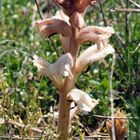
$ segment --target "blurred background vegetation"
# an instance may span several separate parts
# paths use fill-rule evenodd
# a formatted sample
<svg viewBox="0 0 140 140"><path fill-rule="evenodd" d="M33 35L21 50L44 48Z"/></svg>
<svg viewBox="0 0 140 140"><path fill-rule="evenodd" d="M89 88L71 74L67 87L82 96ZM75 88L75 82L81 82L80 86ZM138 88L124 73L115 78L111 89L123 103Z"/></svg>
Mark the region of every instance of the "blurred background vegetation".
<svg viewBox="0 0 140 140"><path fill-rule="evenodd" d="M56 48L60 55L63 51L57 35L52 38L50 42L49 38L43 41L34 25L35 21L40 19L36 5L34 0L27 1L27 0L22 1L16 0L0 0L2 3L0 19L0 139L13 138L22 139L26 138L30 139L41 138L53 140L56 136L56 132L57 118L54 117L57 110L58 100L58 92L49 79L45 77L38 76L37 69L33 66L32 57L35 54L51 62L55 62L57 60L58 56L55 50ZM112 11L116 8L129 8L140 9L129 0L116 0L118 1L110 0L103 0L95 5L89 8L85 16L86 23L90 25L109 26L114 27L116 33L110 40L116 51L117 56L116 61L113 79L113 83L115 110L123 110L129 118L129 128L128 139L133 140L140 140L140 81L140 35L140 12L122 12ZM91 135L100 130L100 132L106 133L106 129L105 125L106 119L100 118L94 115L110 116L111 112L110 109L109 86L109 78L112 60L111 56L107 56L107 61L110 66L106 69L102 63L95 63L91 65L87 71L78 76L76 86L90 94L93 98L100 99L99 105L90 113L86 115L81 115L79 120L78 116L74 119L72 129L72 136ZM59 8L54 5L51 0L38 0L41 12L44 18L52 16ZM81 47L81 51L92 44L85 44ZM139 0L134 1L140 4ZM31 130L32 128L37 130Z"/></svg>

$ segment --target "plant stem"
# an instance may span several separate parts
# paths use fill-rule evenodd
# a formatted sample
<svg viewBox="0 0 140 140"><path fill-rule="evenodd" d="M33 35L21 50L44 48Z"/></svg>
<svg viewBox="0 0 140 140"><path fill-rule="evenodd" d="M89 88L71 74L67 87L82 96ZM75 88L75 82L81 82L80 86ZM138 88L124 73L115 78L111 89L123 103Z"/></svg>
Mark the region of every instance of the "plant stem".
<svg viewBox="0 0 140 140"><path fill-rule="evenodd" d="M74 77L72 79L68 77L65 82L62 91L60 91L59 104L59 117L58 132L58 140L67 140L68 138L69 131L70 121L70 108L71 102L66 99L67 97L68 92L74 87L75 82Z"/></svg>
<svg viewBox="0 0 140 140"><path fill-rule="evenodd" d="M115 59L116 57L114 52L113 57L111 69L110 76L109 84L110 82L110 95L111 109L111 117L112 125L111 129L112 133L112 140L116 140L115 127L114 113L114 100L113 89L112 84L113 76L115 61Z"/></svg>
<svg viewBox="0 0 140 140"><path fill-rule="evenodd" d="M70 108L70 101L69 103L66 99L66 93L62 93L60 94L59 103L59 118L58 131L59 137L58 135L58 140L67 140L68 136L69 124Z"/></svg>
<svg viewBox="0 0 140 140"><path fill-rule="evenodd" d="M106 21L104 12L102 6L101 1L99 1L100 10L103 18L104 25L107 26L107 22Z"/></svg>
<svg viewBox="0 0 140 140"><path fill-rule="evenodd" d="M41 14L41 12L39 8L39 6L37 0L35 0L36 5L37 7L38 13L40 17L40 19L44 20L43 19L43 18Z"/></svg>
<svg viewBox="0 0 140 140"><path fill-rule="evenodd" d="M74 64L74 65L72 69L73 77L71 78L67 77L65 80L64 86L63 87L61 91L60 90L59 106L59 116L58 133L58 140L67 140L68 138L69 133L70 119L70 108L71 102L70 102L66 99L67 97L67 93L68 95L69 91L73 89L75 84L75 67L76 57L79 46L76 40L76 36L77 30L76 28L72 27L72 35L70 40L71 44L70 42L69 54L70 52L73 58Z"/></svg>

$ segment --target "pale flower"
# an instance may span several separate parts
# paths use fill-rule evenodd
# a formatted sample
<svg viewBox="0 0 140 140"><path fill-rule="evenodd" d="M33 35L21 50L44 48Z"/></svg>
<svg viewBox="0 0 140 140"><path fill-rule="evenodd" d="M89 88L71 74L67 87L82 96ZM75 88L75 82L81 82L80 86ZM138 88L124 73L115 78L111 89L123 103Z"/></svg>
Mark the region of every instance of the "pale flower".
<svg viewBox="0 0 140 140"><path fill-rule="evenodd" d="M74 116L80 114L81 112L80 108L77 107L79 106L76 106L71 109L70 110L70 120L72 120ZM84 111L83 113L85 113ZM73 102L72 101L72 103L73 103Z"/></svg>
<svg viewBox="0 0 140 140"><path fill-rule="evenodd" d="M77 106L81 111L85 112L89 112L98 104L98 100L93 99L86 93L81 90L77 89L73 89L68 93L68 97L74 101L77 105Z"/></svg>
<svg viewBox="0 0 140 140"><path fill-rule="evenodd" d="M70 46L70 37L72 36L65 36L61 34L60 35L60 39L62 46L62 47L64 50L64 52L68 52L68 50ZM51 17L53 18L65 21L68 25L70 25L69 21L69 17L62 11L57 11L55 15L56 16Z"/></svg>
<svg viewBox="0 0 140 140"><path fill-rule="evenodd" d="M36 22L36 24L39 30L42 37L45 38L50 37L52 35L56 34L60 34L60 39L62 46L62 47L64 50L64 52L68 52L68 51L70 44L70 40L72 33L69 21L69 18L63 11L59 10L61 11L57 11L55 15L51 18L49 18L42 20Z"/></svg>
<svg viewBox="0 0 140 140"><path fill-rule="evenodd" d="M68 23L60 19L54 18L49 18L44 20L38 21L37 20L36 24L39 30L42 37L46 38L51 36L52 35L56 34L60 34L67 37L67 36L71 36L72 34L71 28Z"/></svg>
<svg viewBox="0 0 140 140"><path fill-rule="evenodd" d="M114 48L109 44L106 45L108 46L101 45L100 49L99 50L96 44L92 46L85 50L78 58L76 62L76 72L77 74L87 69L89 63L90 64L94 62L99 61L105 60L104 59L106 56L115 52Z"/></svg>
<svg viewBox="0 0 140 140"><path fill-rule="evenodd" d="M100 46L101 42L104 46L107 41L109 37L110 38L113 33L114 35L114 29L111 27L106 27L92 26L88 26L86 27L79 31L81 32L78 33L77 40L80 42L78 43L88 42L86 41L94 42L96 43L98 48L100 48Z"/></svg>
<svg viewBox="0 0 140 140"><path fill-rule="evenodd" d="M33 56L34 60L33 61L35 66L39 69L40 73L48 77L54 82L55 82L56 86L58 83L58 86L63 83L60 82L63 82L63 78L66 77L73 77L73 75L71 71L71 69L73 66L73 61L72 57L70 53L66 53L68 54L65 54L61 56L60 57L54 64L49 63L49 62L42 59L35 55Z"/></svg>

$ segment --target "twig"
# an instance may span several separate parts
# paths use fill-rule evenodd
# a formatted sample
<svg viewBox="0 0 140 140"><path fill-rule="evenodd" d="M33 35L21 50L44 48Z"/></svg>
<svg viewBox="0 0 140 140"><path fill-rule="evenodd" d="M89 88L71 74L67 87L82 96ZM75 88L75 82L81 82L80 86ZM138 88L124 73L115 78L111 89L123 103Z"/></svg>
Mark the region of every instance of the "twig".
<svg viewBox="0 0 140 140"><path fill-rule="evenodd" d="M116 57L114 52L112 59L113 57L112 62L111 70L110 77L110 82L109 80L110 86L110 95L111 109L111 113L112 127L111 131L112 129L112 136L113 140L116 140L115 134L115 130L114 119L114 101L113 90L112 85L113 75L115 62Z"/></svg>
<svg viewBox="0 0 140 140"><path fill-rule="evenodd" d="M1 137L0 135L0 139L6 140L4 139L11 140L11 139L14 140L22 140L24 139L22 138L17 135L12 136L10 135L2 135ZM24 138L25 139L24 140L39 140L41 137L40 135L40 137L38 136L36 137L31 137L33 138L28 137Z"/></svg>
<svg viewBox="0 0 140 140"><path fill-rule="evenodd" d="M138 8L140 8L140 5L133 1L134 0L130 0L128 1L132 3Z"/></svg>
<svg viewBox="0 0 140 140"><path fill-rule="evenodd" d="M129 52L132 54L134 54L139 48L140 46L140 42L137 47L136 46L135 50Z"/></svg>
<svg viewBox="0 0 140 140"><path fill-rule="evenodd" d="M120 0L120 2L123 8L125 7L123 0Z"/></svg>
<svg viewBox="0 0 140 140"><path fill-rule="evenodd" d="M55 45L53 39L52 41L51 37L49 37L49 41L50 41L53 47L53 48L55 51L58 57L60 56L60 55Z"/></svg>
<svg viewBox="0 0 140 140"><path fill-rule="evenodd" d="M43 131L38 128L33 127L28 125L27 126L21 123L15 121L11 119L8 119L6 122L13 125L17 126L21 128L25 128L38 133L43 133Z"/></svg>
<svg viewBox="0 0 140 140"><path fill-rule="evenodd" d="M119 57L125 68L126 67L127 67L126 61L123 57L123 56L118 47L115 48L117 54L118 54ZM125 48L126 46L125 42L123 42L121 38L119 38L121 37L117 35L117 34L115 34L118 39L121 43L122 47Z"/></svg>
<svg viewBox="0 0 140 140"><path fill-rule="evenodd" d="M115 34L116 36L119 40L123 46L123 47L126 46L125 41L121 38L122 37L117 34Z"/></svg>
<svg viewBox="0 0 140 140"><path fill-rule="evenodd" d="M109 134L108 136L96 135L92 135L94 136L86 136L84 137L89 139L92 138L90 139L95 138L106 138L106 139L110 138ZM79 137L75 137L75 139L73 140L80 140Z"/></svg>
<svg viewBox="0 0 140 140"><path fill-rule="evenodd" d="M104 25L107 26L107 24L104 13L102 6L101 1L99 0L99 4L101 12L103 19Z"/></svg>
<svg viewBox="0 0 140 140"><path fill-rule="evenodd" d="M89 129L86 127L79 121L79 125L80 124L83 129L84 127L85 133L86 131L89 135L90 134Z"/></svg>
<svg viewBox="0 0 140 140"><path fill-rule="evenodd" d="M41 14L39 6L37 0L35 0L36 5L37 7L38 13L40 17L40 19L44 20L43 19L43 18Z"/></svg>
<svg viewBox="0 0 140 140"><path fill-rule="evenodd" d="M105 120L103 120L98 126L96 130L94 131L92 135L100 135L100 133L103 128L105 124ZM108 134L107 133L107 135L108 135Z"/></svg>
<svg viewBox="0 0 140 140"><path fill-rule="evenodd" d="M49 40L51 43L54 49L55 50L58 57L60 56L58 51L52 39L50 37ZM43 18L41 14L39 6L37 0L35 0L35 1L39 15L40 15L40 19L43 20Z"/></svg>
<svg viewBox="0 0 140 140"><path fill-rule="evenodd" d="M97 115L93 115L94 117L106 119L111 119L113 117L107 116ZM113 116L114 119L129 119L126 117L115 117Z"/></svg>
<svg viewBox="0 0 140 140"><path fill-rule="evenodd" d="M129 33L130 35L129 26L129 16L127 11L125 14L125 26L126 40L126 45L130 44L129 43ZM126 7L128 10L129 4L128 0L126 0Z"/></svg>
<svg viewBox="0 0 140 140"><path fill-rule="evenodd" d="M139 13L140 11L140 9L136 9L128 8L129 9L125 8L114 8L116 9L111 9L110 12L124 12L133 13L131 12L135 13Z"/></svg>
<svg viewBox="0 0 140 140"><path fill-rule="evenodd" d="M99 1L101 11L104 23L105 26L107 26L107 24L103 10L101 2ZM125 42L120 36L116 34L116 36L119 40L123 46L126 46ZM118 53L120 58L124 64L126 67L127 65L125 63L123 58L118 50L117 51Z"/></svg>
<svg viewBox="0 0 140 140"><path fill-rule="evenodd" d="M51 38L50 36L49 39L53 47L53 48L55 51L58 57L60 56L60 55L55 44L54 43L54 42ZM49 1L48 2L48 6L50 7L49 10L51 13L52 14L53 14L52 11Z"/></svg>

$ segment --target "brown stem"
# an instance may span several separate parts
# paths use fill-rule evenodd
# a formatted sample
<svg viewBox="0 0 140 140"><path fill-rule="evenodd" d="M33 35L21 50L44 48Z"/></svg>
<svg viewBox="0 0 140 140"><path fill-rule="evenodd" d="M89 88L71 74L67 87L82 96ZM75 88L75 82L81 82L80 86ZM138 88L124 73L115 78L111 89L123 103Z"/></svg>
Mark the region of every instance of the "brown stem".
<svg viewBox="0 0 140 140"><path fill-rule="evenodd" d="M61 92L59 100L59 117L58 132L59 136L58 134L58 140L67 140L68 136L69 124L70 108L70 101L69 103L66 99L66 93L63 93Z"/></svg>
<svg viewBox="0 0 140 140"><path fill-rule="evenodd" d="M103 18L104 25L107 26L107 22L105 18L105 16L102 5L101 1L99 1L100 10Z"/></svg>
<svg viewBox="0 0 140 140"><path fill-rule="evenodd" d="M76 56L78 49L78 44L76 39L77 29L73 27L72 28L72 35L70 41L70 45L69 52L70 52L72 56L74 61L74 65L72 69L73 77L74 78L69 78L69 77L65 79L65 82L63 87L61 91L60 90L59 106L59 116L58 133L58 140L67 140L68 138L69 133L70 119L70 108L71 102L66 99L67 97L68 92L74 88L75 82L75 66Z"/></svg>
<svg viewBox="0 0 140 140"><path fill-rule="evenodd" d="M36 1L38 0L35 0L36 5L37 7L38 13L41 19L43 20L43 18L41 14L41 13L38 2Z"/></svg>
<svg viewBox="0 0 140 140"><path fill-rule="evenodd" d="M73 88L75 82L74 77L72 79L68 78L66 80L64 84L64 86L62 90L61 92L60 90L59 105L59 117L58 132L58 140L67 140L68 138L69 129L70 123L70 108L71 102L66 99L67 97L68 92Z"/></svg>

